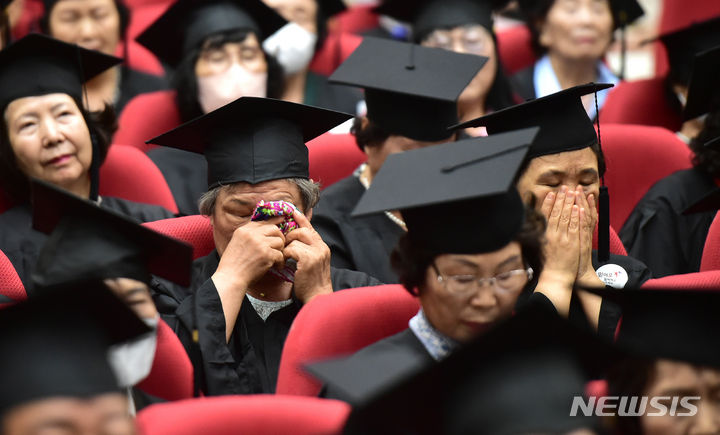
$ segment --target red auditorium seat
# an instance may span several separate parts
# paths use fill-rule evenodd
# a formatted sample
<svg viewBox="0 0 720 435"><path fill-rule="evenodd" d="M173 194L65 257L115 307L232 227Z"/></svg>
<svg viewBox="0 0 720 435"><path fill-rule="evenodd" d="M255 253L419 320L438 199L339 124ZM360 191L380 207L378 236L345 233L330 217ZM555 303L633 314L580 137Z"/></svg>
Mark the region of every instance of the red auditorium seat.
<svg viewBox="0 0 720 435"><path fill-rule="evenodd" d="M22 4L23 9L18 21L15 24L12 29L12 38L16 40L21 38L32 32L39 31L39 27L38 23L44 12L43 0L25 0L23 6Z"/></svg>
<svg viewBox="0 0 720 435"><path fill-rule="evenodd" d="M307 143L309 154L309 164L310 178L317 182L320 182L323 189L348 176L362 163L366 161L366 156L359 148L356 143L354 135L348 134L338 134L326 133Z"/></svg>
<svg viewBox="0 0 720 435"><path fill-rule="evenodd" d="M167 8L177 0L123 0L126 6L131 10L137 8L153 6L157 5L161 5Z"/></svg>
<svg viewBox="0 0 720 435"><path fill-rule="evenodd" d="M315 55L309 67L310 70L318 74L328 76L332 74L335 70L360 44L362 40L361 36L349 33L342 32L340 33L333 33L329 34L321 48Z"/></svg>
<svg viewBox="0 0 720 435"><path fill-rule="evenodd" d="M621 228L638 202L657 181L677 171L691 167L690 159L692 154L687 145L676 137L674 133L662 128L636 125L617 125L601 124L602 145L608 169L605 178L610 193L610 223L615 228Z"/></svg>
<svg viewBox="0 0 720 435"><path fill-rule="evenodd" d="M175 334L164 321L160 320L157 331L157 342L156 351L151 371L147 378L137 385L139 389L153 396L170 401L188 399L193 397L193 368L183 346Z"/></svg>
<svg viewBox="0 0 720 435"><path fill-rule="evenodd" d="M20 301L26 299L27 295L23 285L12 264L5 254L0 250L0 294L14 300Z"/></svg>
<svg viewBox="0 0 720 435"><path fill-rule="evenodd" d="M335 17L329 26L331 32L336 33L340 32L355 33L359 33L377 27L379 23L379 16L372 11L376 4L349 6L348 9L342 12Z"/></svg>
<svg viewBox="0 0 720 435"><path fill-rule="evenodd" d="M318 398L275 395L249 395L245 396L224 396L201 398L169 403L154 404L138 413L136 423L140 434L147 435L192 435L201 434L224 435L244 434L263 435L290 434L299 435L340 434L350 411L350 405L340 401Z"/></svg>
<svg viewBox="0 0 720 435"><path fill-rule="evenodd" d="M497 33L499 58L505 70L506 74L511 75L534 64L537 58L532 48L530 30L524 25L518 25Z"/></svg>
<svg viewBox="0 0 720 435"><path fill-rule="evenodd" d="M716 290L720 288L720 270L709 271L667 276L661 278L651 279L645 282L641 288L656 289L671 289L675 288L680 289L705 290Z"/></svg>
<svg viewBox="0 0 720 435"><path fill-rule="evenodd" d="M601 123L610 124L634 124L663 127L673 132L678 131L682 124L680 114L671 107L665 97L664 77L656 77L651 79L623 82L617 85L609 94L600 113Z"/></svg>
<svg viewBox="0 0 720 435"><path fill-rule="evenodd" d="M295 320L284 345L278 376L277 393L310 396L317 396L321 387L320 383L302 369L303 365L307 363L353 353L381 339L397 333L407 328L409 319L419 311L419 302L400 285L384 285L375 287L355 288L317 297L301 309Z"/></svg>
<svg viewBox="0 0 720 435"><path fill-rule="evenodd" d="M702 258L701 259L700 272L716 270L720 270L720 219L717 213L712 222L707 235L703 250Z"/></svg>
<svg viewBox="0 0 720 435"><path fill-rule="evenodd" d="M113 143L132 146L144 151L154 148L154 146L145 145L145 141L152 138L180 125L180 115L175 100L176 91L158 91L139 95L128 102L120 116L118 123L119 127L113 138Z"/></svg>
<svg viewBox="0 0 720 435"><path fill-rule="evenodd" d="M162 0L135 0L126 2L130 10L130 20L127 31L127 38L130 42L126 61L129 66L138 70L162 76L165 72L161 64L155 56L155 55L135 41L135 38L141 34L144 30L165 12L174 1Z"/></svg>
<svg viewBox="0 0 720 435"><path fill-rule="evenodd" d="M627 252L623 244L612 225L611 224L609 232L610 238L610 242L609 251L613 254L627 256ZM593 249L597 249L598 245L598 229L597 224L593 236Z"/></svg>
<svg viewBox="0 0 720 435"><path fill-rule="evenodd" d="M143 203L159 205L164 207L174 213L178 212L173 196L161 172L149 158L142 152L132 147L120 145L111 145L106 159L100 170L100 195L117 197Z"/></svg>
<svg viewBox="0 0 720 435"><path fill-rule="evenodd" d="M194 259L202 257L208 254L215 248L211 225L208 218L200 215L194 215L161 220L141 224L156 231L183 241L192 245L194 249L193 254Z"/></svg>

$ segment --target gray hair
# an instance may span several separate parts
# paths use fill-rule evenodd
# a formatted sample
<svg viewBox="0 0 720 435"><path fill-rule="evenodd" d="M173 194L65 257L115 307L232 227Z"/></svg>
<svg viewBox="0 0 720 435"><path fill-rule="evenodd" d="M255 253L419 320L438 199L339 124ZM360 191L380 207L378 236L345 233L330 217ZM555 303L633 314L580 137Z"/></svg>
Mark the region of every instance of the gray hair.
<svg viewBox="0 0 720 435"><path fill-rule="evenodd" d="M287 181L291 182L297 186L301 195L302 204L298 205L306 213L316 206L320 198L320 185L312 180L300 178L288 178ZM207 216L213 215L217 199L221 191L232 188L234 184L228 185L220 185L208 191L201 196L198 202L200 214Z"/></svg>

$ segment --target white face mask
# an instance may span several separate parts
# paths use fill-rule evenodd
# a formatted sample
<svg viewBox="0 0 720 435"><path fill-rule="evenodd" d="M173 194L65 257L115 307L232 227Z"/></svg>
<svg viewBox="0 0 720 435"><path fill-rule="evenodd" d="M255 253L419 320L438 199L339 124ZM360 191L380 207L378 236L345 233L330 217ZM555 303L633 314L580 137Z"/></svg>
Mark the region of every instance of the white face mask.
<svg viewBox="0 0 720 435"><path fill-rule="evenodd" d="M254 97L266 97L267 77L267 72L252 72L234 62L233 65L224 72L207 76L197 77L198 89L198 97L199 103L204 113L208 113L225 105L243 96Z"/></svg>
<svg viewBox="0 0 720 435"><path fill-rule="evenodd" d="M285 74L289 75L297 73L307 68L311 61L314 55L315 45L317 41L317 35L308 31L296 23L290 22L281 28L263 42L263 47L266 52L276 58L279 63L283 66Z"/></svg>
<svg viewBox="0 0 720 435"><path fill-rule="evenodd" d="M111 366L117 378L120 388L132 387L147 377L150 373L154 359L157 342L157 326L159 321L159 317L152 319L141 319L153 330L133 341L113 346L109 349L108 358Z"/></svg>

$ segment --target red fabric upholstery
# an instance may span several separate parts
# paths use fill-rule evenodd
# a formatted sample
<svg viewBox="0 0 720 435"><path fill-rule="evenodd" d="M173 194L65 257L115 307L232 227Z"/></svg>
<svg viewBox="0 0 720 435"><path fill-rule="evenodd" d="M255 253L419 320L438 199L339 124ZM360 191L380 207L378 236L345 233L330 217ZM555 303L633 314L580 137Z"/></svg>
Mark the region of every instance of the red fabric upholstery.
<svg viewBox="0 0 720 435"><path fill-rule="evenodd" d="M656 78L620 83L609 93L600 114L601 123L634 124L657 126L663 127L673 132L678 131L681 126L681 120L679 114L670 107L665 96L664 77L654 77Z"/></svg>
<svg viewBox="0 0 720 435"><path fill-rule="evenodd" d="M350 134L336 134L326 133L307 143L309 151L309 164L310 178L317 182L321 182L322 188L326 188L341 179L348 176L362 163L366 160L366 156L359 148L356 143L354 136Z"/></svg>
<svg viewBox="0 0 720 435"><path fill-rule="evenodd" d="M146 145L145 141L152 138L180 125L180 115L175 100L176 91L158 91L139 95L131 100L124 109L118 121L119 127L113 138L113 143L132 146L144 151L154 148L154 146Z"/></svg>
<svg viewBox="0 0 720 435"><path fill-rule="evenodd" d="M160 75L164 75L164 70L158 59L148 50L135 41L135 38L141 34L145 29L164 13L175 0L134 0L132 1L126 1L130 10L130 20L127 31L127 38L130 42L127 55L126 63L131 67L135 69L153 74Z"/></svg>
<svg viewBox="0 0 720 435"><path fill-rule="evenodd" d="M0 294L4 295L14 300L26 300L27 295L23 285L12 264L5 254L0 250Z"/></svg>
<svg viewBox="0 0 720 435"><path fill-rule="evenodd" d="M194 247L193 254L194 259L207 255L215 248L211 225L208 218L200 215L194 215L161 220L145 223L143 225L160 233L170 236L188 243Z"/></svg>
<svg viewBox="0 0 720 435"><path fill-rule="evenodd" d="M384 285L382 286L350 289L318 297L302 308L296 318L285 342L280 365L276 393L281 394L315 396L320 392L321 384L301 368L305 364L311 362L349 354L361 349L381 339L397 333L407 328L409 319L419 310L419 302L400 285Z"/></svg>
<svg viewBox="0 0 720 435"><path fill-rule="evenodd" d="M193 368L190 360L183 346L173 331L164 321L160 320L157 331L157 342L156 351L151 371L147 378L137 385L138 388L147 393L156 397L171 401L193 398Z"/></svg>
<svg viewBox="0 0 720 435"><path fill-rule="evenodd" d="M371 10L376 6L373 4L369 5L355 5L351 6L346 10L337 15L329 26L331 32L340 32L359 33L377 27L379 23L379 16Z"/></svg>
<svg viewBox="0 0 720 435"><path fill-rule="evenodd" d="M249 395L247 396L222 396L194 399L177 402L152 405L138 413L136 421L140 435L194 435L201 434L224 435L244 434L263 435L290 434L299 435L340 434L350 411L350 405L344 402L328 399L275 395Z"/></svg>
<svg viewBox="0 0 720 435"><path fill-rule="evenodd" d="M333 33L329 34L321 48L315 55L309 67L310 70L318 74L328 76L332 74L335 70L361 43L362 37L354 34L342 32L340 33Z"/></svg>
<svg viewBox="0 0 720 435"><path fill-rule="evenodd" d="M497 33L499 57L507 75L510 75L530 66L536 61L537 57L532 49L530 32L525 25L519 25Z"/></svg>
<svg viewBox="0 0 720 435"><path fill-rule="evenodd" d="M646 281L641 288L658 289L670 289L674 288L681 289L706 290L717 290L720 286L720 270L713 270L709 271L699 272L694 273L675 275L671 275Z"/></svg>
<svg viewBox="0 0 720 435"><path fill-rule="evenodd" d="M676 137L674 133L661 128L635 125L617 125L601 124L602 145L608 169L605 178L610 193L610 223L615 228L621 228L638 202L657 181L679 170L689 168L691 153L687 145Z"/></svg>
<svg viewBox="0 0 720 435"><path fill-rule="evenodd" d="M161 5L167 8L176 1L174 0L123 0L126 6L131 10L136 8L147 7L151 7L157 5Z"/></svg>
<svg viewBox="0 0 720 435"><path fill-rule="evenodd" d="M22 11L20 17L11 30L12 36L14 40L19 39L34 31L39 31L38 21L43 16L44 8L42 0L25 0L22 6Z"/></svg>
<svg viewBox="0 0 720 435"><path fill-rule="evenodd" d="M716 214L716 215L712 222L708 232L704 246L701 260L700 271L720 270L720 217L719 219L720 214Z"/></svg>
<svg viewBox="0 0 720 435"><path fill-rule="evenodd" d="M609 251L613 254L627 256L627 252L623 244L612 225L611 224L609 232L610 238L610 242ZM597 249L598 243L598 229L597 224L593 234L593 249Z"/></svg>
<svg viewBox="0 0 720 435"><path fill-rule="evenodd" d="M149 158L142 152L132 147L120 145L111 145L107 157L100 170L100 195L117 197L143 203L160 205L174 213L178 212L177 206L170 190L161 172Z"/></svg>

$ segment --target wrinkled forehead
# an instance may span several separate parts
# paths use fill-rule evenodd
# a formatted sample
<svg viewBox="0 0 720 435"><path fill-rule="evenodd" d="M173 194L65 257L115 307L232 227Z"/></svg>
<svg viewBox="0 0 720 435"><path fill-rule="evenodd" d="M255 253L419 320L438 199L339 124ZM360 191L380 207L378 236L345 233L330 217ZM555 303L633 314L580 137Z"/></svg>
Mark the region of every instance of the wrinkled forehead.
<svg viewBox="0 0 720 435"><path fill-rule="evenodd" d="M594 151L590 148L584 148L584 149L540 156L531 159L528 164L523 174L524 175L531 173L538 175L548 172L555 172L565 174L574 174L578 175L590 171L598 172L598 158Z"/></svg>
<svg viewBox="0 0 720 435"><path fill-rule="evenodd" d="M299 187L290 179L277 179L253 184L245 182L234 183L223 187L221 191L224 200L241 200L245 202L273 201L284 200L292 203L302 209L302 200Z"/></svg>

